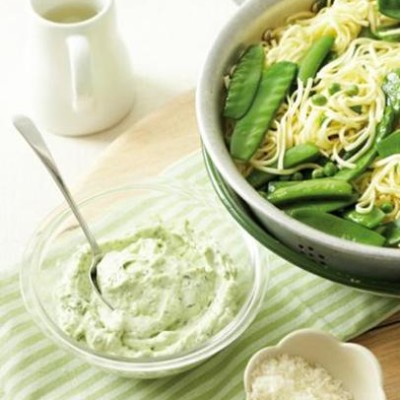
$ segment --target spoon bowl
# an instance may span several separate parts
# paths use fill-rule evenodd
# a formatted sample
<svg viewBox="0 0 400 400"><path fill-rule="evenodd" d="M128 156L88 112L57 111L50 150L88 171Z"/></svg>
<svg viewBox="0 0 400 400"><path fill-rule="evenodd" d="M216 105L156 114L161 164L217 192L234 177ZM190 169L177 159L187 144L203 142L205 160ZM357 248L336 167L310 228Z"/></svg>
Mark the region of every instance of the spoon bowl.
<svg viewBox="0 0 400 400"><path fill-rule="evenodd" d="M88 273L89 280L93 291L95 292L98 297L109 309L114 310L114 308L106 298L102 295L101 290L97 282L97 267L103 258L103 254L101 252L97 254L93 253L93 257L91 263Z"/></svg>

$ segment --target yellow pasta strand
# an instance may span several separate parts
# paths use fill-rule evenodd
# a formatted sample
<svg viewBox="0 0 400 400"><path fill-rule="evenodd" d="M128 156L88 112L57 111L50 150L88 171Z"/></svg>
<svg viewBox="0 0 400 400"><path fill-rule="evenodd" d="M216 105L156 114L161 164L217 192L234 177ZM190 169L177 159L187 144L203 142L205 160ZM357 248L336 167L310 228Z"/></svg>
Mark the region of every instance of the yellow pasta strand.
<svg viewBox="0 0 400 400"><path fill-rule="evenodd" d="M391 221L400 218L400 154L396 154L380 160L374 163L372 167L372 171L362 176L356 183L357 190L362 194L356 207L356 210L361 213L367 213L371 211L374 206L379 206L383 203L388 201L392 203L394 207L393 211L385 217L387 221Z"/></svg>
<svg viewBox="0 0 400 400"><path fill-rule="evenodd" d="M382 25L393 24L393 20L383 16L378 12L376 0L336 0L331 7L324 8L316 15L309 12L298 14L289 18L287 25L271 31L272 39L265 47L267 65L284 60L299 62L314 41L324 35L330 34L335 36L334 52L339 56L321 69L314 80L310 79L306 84L298 80L296 89L286 100L266 135L263 143L246 168L247 175L253 168L278 175L288 175L303 169L318 168L317 164L305 164L286 170L283 163L286 150L295 145L303 143L315 143L320 149L322 154L336 162L340 168L353 168L357 160L373 145L377 125L382 118L385 105L385 96L381 88L385 77L391 70L399 68L400 44L357 37L362 27L369 26L373 29ZM356 182L356 188L362 195L356 208L360 212L367 213L376 205L389 201L393 203L395 209L387 217L387 222L400 217L400 154L376 162L369 171L362 175ZM326 104L318 105L312 100L315 93L326 97ZM336 91L331 90L336 85Z"/></svg>

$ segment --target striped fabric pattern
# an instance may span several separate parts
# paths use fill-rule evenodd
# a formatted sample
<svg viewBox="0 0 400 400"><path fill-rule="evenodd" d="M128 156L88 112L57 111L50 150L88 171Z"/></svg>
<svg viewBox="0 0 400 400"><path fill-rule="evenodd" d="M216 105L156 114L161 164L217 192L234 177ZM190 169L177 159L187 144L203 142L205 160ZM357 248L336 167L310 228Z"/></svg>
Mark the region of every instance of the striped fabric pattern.
<svg viewBox="0 0 400 400"><path fill-rule="evenodd" d="M262 310L255 321L242 337L226 349L195 369L174 377L150 381L143 381L116 377L93 368L55 346L31 320L24 307L20 293L17 273L0 276L0 397L9 400L170 400L242 400L244 396L242 377L245 365L252 354L264 346L276 343L282 337L295 329L313 327L329 331L343 339L349 339L370 328L400 308L400 301L358 292L314 276L271 254L271 280ZM179 180L185 180L213 194L199 153L195 153L166 171L167 175Z"/></svg>

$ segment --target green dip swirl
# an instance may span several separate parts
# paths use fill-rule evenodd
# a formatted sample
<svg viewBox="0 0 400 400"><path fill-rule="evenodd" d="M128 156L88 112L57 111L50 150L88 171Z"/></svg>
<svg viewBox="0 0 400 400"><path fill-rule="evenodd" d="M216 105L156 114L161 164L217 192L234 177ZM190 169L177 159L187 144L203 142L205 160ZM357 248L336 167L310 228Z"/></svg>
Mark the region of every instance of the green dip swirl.
<svg viewBox="0 0 400 400"><path fill-rule="evenodd" d="M100 352L134 358L166 356L191 350L201 345L227 325L239 311L241 295L237 277L237 271L229 257L221 253L203 237L195 236L187 224L181 229L171 229L160 224L152 227L144 227L123 238L106 242L101 245L105 255L98 267L98 281L102 294L116 310L109 310L92 292L88 278L91 256L88 246L81 248L71 258L61 285L55 292L58 323L62 330L75 339Z"/></svg>

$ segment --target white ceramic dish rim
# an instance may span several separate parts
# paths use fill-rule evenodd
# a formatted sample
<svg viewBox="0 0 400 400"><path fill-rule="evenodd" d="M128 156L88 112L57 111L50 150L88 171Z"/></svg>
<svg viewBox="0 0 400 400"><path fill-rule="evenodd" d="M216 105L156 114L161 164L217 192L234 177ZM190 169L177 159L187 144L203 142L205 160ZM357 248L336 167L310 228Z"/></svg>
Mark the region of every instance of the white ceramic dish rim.
<svg viewBox="0 0 400 400"><path fill-rule="evenodd" d="M77 342L65 334L49 316L35 293L32 281L29 277L33 264L39 265L39 256L45 245L44 231L53 230L66 218L72 214L70 208L64 208L50 214L35 231L25 252L20 273L20 286L24 304L35 321L42 331L60 346L68 349L80 357L91 360L94 364L120 372L135 372L139 369L141 373L155 373L161 370L165 372L187 367L202 362L225 348L241 336L252 322L258 313L267 290L269 270L262 262L264 258L261 254L262 248L246 231L238 227L245 241L254 260L254 283L252 290L236 317L207 343L193 350L168 357L141 360L104 354L93 350L88 347ZM80 207L97 199L108 195L129 190L148 189L162 191L175 191L180 189L179 184L175 185L171 180L165 177L148 180L135 184L125 185L98 193L86 198L78 203ZM32 259L31 255L36 255L36 259Z"/></svg>
<svg viewBox="0 0 400 400"><path fill-rule="evenodd" d="M303 224L287 215L276 207L262 199L257 192L241 175L235 165L227 149L221 136L220 113L219 109L210 111L210 105L216 104L216 91L218 87L222 87L222 76L217 79L214 72L220 70L221 61L231 57L234 50L235 40L244 27L250 26L269 8L276 4L281 0L248 0L238 11L222 30L213 44L202 68L196 94L196 113L202 141L214 164L223 177L235 191L241 197L253 208L262 214L268 214L269 218L279 225L284 225L294 234L301 232L319 245L324 246L328 243L331 249L340 252L344 250L360 257L367 257L378 261L383 257L395 262L400 260L400 250L369 246L338 238L327 234ZM287 0L293 2L297 0Z"/></svg>
<svg viewBox="0 0 400 400"><path fill-rule="evenodd" d="M347 351L353 351L364 355L368 360L373 369L371 372L373 378L377 379L378 387L381 392L381 396L374 400L386 400L386 396L383 387L383 375L381 366L377 359L371 351L365 347L359 344L342 342L330 333L320 330L310 328L300 329L292 332L280 340L276 346L269 346L261 349L252 356L247 364L243 377L246 394L251 390L251 375L259 360L260 359L268 357L268 354L277 352L281 354L285 354L285 347L294 339L300 336L318 336L320 340L328 341L339 347L344 349Z"/></svg>

